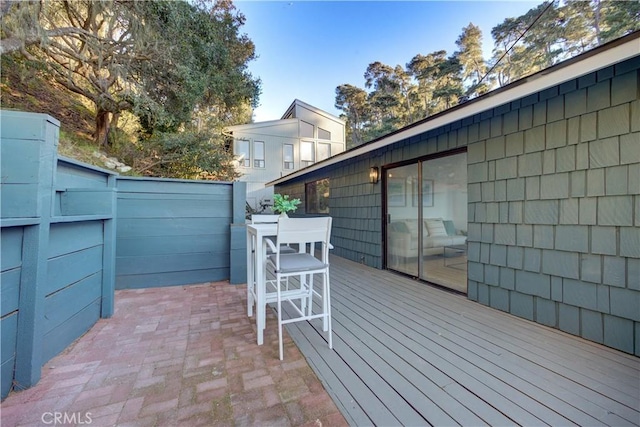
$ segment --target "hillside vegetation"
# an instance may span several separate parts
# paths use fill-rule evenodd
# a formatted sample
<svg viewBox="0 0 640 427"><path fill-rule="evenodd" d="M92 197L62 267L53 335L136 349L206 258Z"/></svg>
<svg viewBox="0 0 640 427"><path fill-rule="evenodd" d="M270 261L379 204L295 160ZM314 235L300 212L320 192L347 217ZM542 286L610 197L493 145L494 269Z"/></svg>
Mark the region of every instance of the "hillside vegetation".
<svg viewBox="0 0 640 427"><path fill-rule="evenodd" d="M112 0L49 2L7 0L2 2L2 27L0 33L0 52L3 60L2 75L3 107L47 113L62 121L62 141L60 153L94 163L93 154L98 147L131 167L135 174L158 177L232 180L238 176L223 128L248 121L260 94L260 82L247 71L247 63L255 58L255 48L252 41L239 31L245 20L229 0L206 0L184 1L166 0L126 2ZM121 173L129 168L108 159L98 160L104 166L111 162Z"/></svg>
<svg viewBox="0 0 640 427"><path fill-rule="evenodd" d="M37 70L24 68L22 64L8 56L3 56L1 64L1 75L0 84L2 109L7 109L21 111L47 114L60 121L61 125L60 130L59 153L64 156L70 157L80 161L102 167L105 166L92 153L99 149L93 141L93 134L95 113L83 101L81 97L75 95L42 76Z"/></svg>

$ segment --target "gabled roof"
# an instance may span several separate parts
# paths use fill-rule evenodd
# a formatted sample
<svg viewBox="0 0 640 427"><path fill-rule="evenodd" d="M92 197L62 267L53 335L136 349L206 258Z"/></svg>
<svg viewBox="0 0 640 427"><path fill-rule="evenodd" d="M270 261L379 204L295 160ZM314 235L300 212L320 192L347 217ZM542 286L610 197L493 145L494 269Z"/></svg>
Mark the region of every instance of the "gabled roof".
<svg viewBox="0 0 640 427"><path fill-rule="evenodd" d="M461 104L356 147L350 149L329 158L270 182L265 185L276 185L346 160L362 155L389 145L412 137L505 104L590 73L634 57L640 57L640 30L620 38L516 81L506 86L496 89L465 103Z"/></svg>
<svg viewBox="0 0 640 427"><path fill-rule="evenodd" d="M324 116L332 120L345 124L345 121L338 117L325 111L304 102L298 99L294 99L294 100L285 112L281 118L284 119L293 112L296 105L298 105L312 111L317 114Z"/></svg>
<svg viewBox="0 0 640 427"><path fill-rule="evenodd" d="M283 122L290 123L296 122L300 120L299 118L285 118L290 114L291 114L296 105L298 105L312 111L317 114L338 122L344 125L345 123L342 119L327 112L304 102L298 99L294 99L280 120L273 120L229 126L224 129L231 132L236 131L249 130L258 128L275 126L283 124Z"/></svg>

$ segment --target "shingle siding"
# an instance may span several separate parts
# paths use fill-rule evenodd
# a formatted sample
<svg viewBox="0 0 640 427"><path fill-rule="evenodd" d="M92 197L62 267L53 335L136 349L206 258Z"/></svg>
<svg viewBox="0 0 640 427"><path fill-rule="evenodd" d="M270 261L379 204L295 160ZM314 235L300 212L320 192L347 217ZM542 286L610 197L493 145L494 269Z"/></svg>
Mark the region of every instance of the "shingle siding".
<svg viewBox="0 0 640 427"><path fill-rule="evenodd" d="M494 308L499 310L509 312L509 292L505 290L498 287L491 287L489 290L489 296L490 306Z"/></svg>
<svg viewBox="0 0 640 427"><path fill-rule="evenodd" d="M631 320L616 316L610 315L604 315L604 344L630 353L634 353L634 322ZM637 322L635 322L635 328L637 328Z"/></svg>
<svg viewBox="0 0 640 427"><path fill-rule="evenodd" d="M499 215L499 222L485 210L474 218L476 222L492 222L494 241L484 232L482 241L493 248L506 246L506 266L515 272L515 283L501 278L499 287L510 293L509 312L569 332L631 352L636 351L634 328L640 328L640 259L640 132L637 68L615 77L612 68L598 75L594 73L564 85L556 92L550 91L522 100L520 108L510 110L508 124L518 118L518 131L511 126L505 140L504 158L496 155L502 151L494 148L484 162L478 161L475 168L488 171L482 188L491 189L490 161L495 161L496 179L506 182L506 201L521 203L523 216L518 219L509 212L508 222ZM490 270L490 265L503 266L505 259L501 252L492 255L484 265L484 271ZM495 193L480 192L477 205L503 197L502 190ZM504 310L507 305L502 297L495 297L489 305ZM499 135L492 133L492 143L500 142ZM545 111L547 122L540 120ZM506 225L515 225L515 232Z"/></svg>
<svg viewBox="0 0 640 427"><path fill-rule="evenodd" d="M603 342L604 333L603 326L603 317L602 313L585 309L580 310L580 326L582 334L581 335L585 338L599 343Z"/></svg>
<svg viewBox="0 0 640 427"><path fill-rule="evenodd" d="M580 335L580 309L574 306L562 303L558 304L559 311L558 309L559 316L558 319L558 328L565 332L570 333L576 335Z"/></svg>
<svg viewBox="0 0 640 427"><path fill-rule="evenodd" d="M381 185L367 184L368 167L405 161L457 147L467 147L468 203L468 299L640 356L640 82L640 56L611 67L579 77L543 91L465 118L407 141L401 141L372 153L363 161L351 160L331 166L321 177L329 176L331 183L330 213L334 218L334 254L382 268L381 223ZM291 182L277 189L304 197L304 183ZM305 182L313 181L321 176L307 176Z"/></svg>
<svg viewBox="0 0 640 427"><path fill-rule="evenodd" d="M598 111L606 108L611 105L610 98L610 91L611 81L608 79L594 85L590 86L587 90L587 111L590 112Z"/></svg>
<svg viewBox="0 0 640 427"><path fill-rule="evenodd" d="M535 298L535 306L536 310L535 312L536 316L535 320L538 322L548 326L554 327L557 325L557 321L556 304L548 299L537 297L539 298Z"/></svg>

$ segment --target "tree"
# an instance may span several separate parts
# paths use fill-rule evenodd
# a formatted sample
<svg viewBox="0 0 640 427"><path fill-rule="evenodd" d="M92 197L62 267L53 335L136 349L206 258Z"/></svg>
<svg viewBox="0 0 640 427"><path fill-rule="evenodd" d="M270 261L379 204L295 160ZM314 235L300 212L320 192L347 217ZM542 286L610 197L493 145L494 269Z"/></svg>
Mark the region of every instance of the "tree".
<svg viewBox="0 0 640 427"><path fill-rule="evenodd" d="M396 83L398 90L398 94L401 99L398 117L403 126L412 123L414 120L412 101L417 88L412 82L411 74L398 64L394 69L393 78Z"/></svg>
<svg viewBox="0 0 640 427"><path fill-rule="evenodd" d="M613 1L595 0L597 7L601 7L601 16L600 42L603 43L623 36L637 30L640 30L640 1L636 0L628 1Z"/></svg>
<svg viewBox="0 0 640 427"><path fill-rule="evenodd" d="M365 88L372 89L368 96L368 103L371 109L372 120L374 125L378 126L384 121L393 121L396 117L396 110L399 103L398 94L399 88L397 83L394 78L394 69L390 66L377 61L369 64L364 74L365 80Z"/></svg>
<svg viewBox="0 0 640 427"><path fill-rule="evenodd" d="M179 133L157 131L141 143L136 144L130 149L138 151L125 160L134 167L137 173L149 176L157 176L190 179L203 179L227 181L231 181L239 176L233 165L233 155L231 151L226 149L224 141L220 140L221 134L213 135L209 132L190 129Z"/></svg>
<svg viewBox="0 0 640 427"><path fill-rule="evenodd" d="M522 69L524 64L521 60L524 54L522 45L516 45L526 30L526 24L520 20L515 18L507 18L501 23L492 28L492 36L494 40L494 45L493 56L490 62L491 66L492 72L498 82L499 86L504 86L525 73Z"/></svg>
<svg viewBox="0 0 640 427"><path fill-rule="evenodd" d="M508 18L491 30L496 45L491 62L493 76L501 86L507 84L516 79L548 67L560 61L584 52L600 44L625 35L640 28L640 1L586 0L567 0L563 2L549 1L543 3L517 18Z"/></svg>
<svg viewBox="0 0 640 427"><path fill-rule="evenodd" d="M364 127L368 119L369 114L367 102L367 94L365 90L349 84L344 84L336 88L336 94L335 107L345 112L347 127L348 140L347 144L348 148L354 147L360 145L365 142L363 133Z"/></svg>
<svg viewBox="0 0 640 427"><path fill-rule="evenodd" d="M233 5L227 1L215 2L212 7L205 3L191 4L183 1L62 0L42 2L20 2L9 4L2 25L2 51L19 51L37 64L43 64L46 73L69 90L90 100L95 105L96 121L95 141L104 146L108 145L109 127L122 111L134 111L148 132L154 129L175 130L182 123L189 122L194 106L213 106L217 112L226 112L239 102L256 103L259 92L259 80L254 80L245 70L246 62L254 58L254 45L245 37L238 36L238 29L244 21L242 15L233 15Z"/></svg>
<svg viewBox="0 0 640 427"><path fill-rule="evenodd" d="M564 32L561 16L553 1L543 3L517 18L508 18L493 28L492 33L495 46L491 62L493 75L501 86L527 75L551 66L562 58L563 50L562 39Z"/></svg>
<svg viewBox="0 0 640 427"><path fill-rule="evenodd" d="M437 73L436 86L434 90L434 97L444 101L444 109L447 109L457 104L464 92L462 82L461 74L462 66L456 56L452 56L438 64Z"/></svg>
<svg viewBox="0 0 640 427"><path fill-rule="evenodd" d="M455 42L459 49L455 55L457 59L462 67L462 79L468 86L465 96L470 97L487 92L490 87L484 79L487 69L483 58L482 47L482 33L479 27L471 23L468 26L463 28L463 32Z"/></svg>
<svg viewBox="0 0 640 427"><path fill-rule="evenodd" d="M589 1L579 0L569 0L559 10L560 18L564 28L563 39L564 43L563 52L563 57L571 57L581 53L595 46L597 42L597 29L599 25L596 20L596 12Z"/></svg>
<svg viewBox="0 0 640 427"><path fill-rule="evenodd" d="M423 118L429 116L445 109L452 105L462 94L462 81L460 75L461 68L459 62L456 57L447 58L447 52L443 50L433 52L425 56L421 55L416 55L407 65L408 70L418 82L418 86L416 90L417 95L423 104L419 110Z"/></svg>
<svg viewBox="0 0 640 427"><path fill-rule="evenodd" d="M522 39L525 46L524 56L529 64L529 71L534 72L550 67L562 59L563 51L562 43L564 32L563 23L555 1L540 4L539 6L531 9L519 19L530 24Z"/></svg>
<svg viewBox="0 0 640 427"><path fill-rule="evenodd" d="M433 91L435 90L437 74L437 64L446 59L446 51L438 51L425 56L420 54L414 56L406 66L409 73L417 80L418 84L416 91L418 98L421 103L420 107L416 107L416 112L419 117L427 117L435 112L435 101L433 98Z"/></svg>
<svg viewBox="0 0 640 427"><path fill-rule="evenodd" d="M640 1L584 0L549 0L533 8L519 17L507 18L491 30L495 45L491 60L485 63L482 53L482 32L472 23L465 27L456 42L458 49L452 56L442 49L425 55L417 53L403 69L400 65L393 68L378 61L370 63L365 73L365 86L370 93L346 84L336 88L336 106L344 111L347 122L353 129L353 135L363 135L353 141L365 141L395 130L410 123L416 118L424 118L458 104L463 99L486 93L496 81L501 86L555 64L559 61L583 52L598 44L640 29Z"/></svg>
<svg viewBox="0 0 640 427"><path fill-rule="evenodd" d="M367 98L371 119L367 127L368 138L372 139L411 123L415 117L412 104L416 99L416 87L412 81L412 75L401 66L392 67L377 61L368 65L364 75L366 88L372 89Z"/></svg>

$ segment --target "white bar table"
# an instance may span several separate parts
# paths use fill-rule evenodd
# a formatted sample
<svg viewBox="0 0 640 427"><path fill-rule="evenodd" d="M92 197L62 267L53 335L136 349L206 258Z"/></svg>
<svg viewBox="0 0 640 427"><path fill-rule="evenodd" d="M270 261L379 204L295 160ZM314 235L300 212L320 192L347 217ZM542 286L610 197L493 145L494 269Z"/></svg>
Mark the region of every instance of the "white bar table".
<svg viewBox="0 0 640 427"><path fill-rule="evenodd" d="M266 254L266 249L267 245L265 241L266 237L273 237L277 235L277 223L260 223L256 224L247 224L247 314L250 318L253 314L253 304L256 303L257 344L262 346L266 319L266 276L265 272Z"/></svg>

